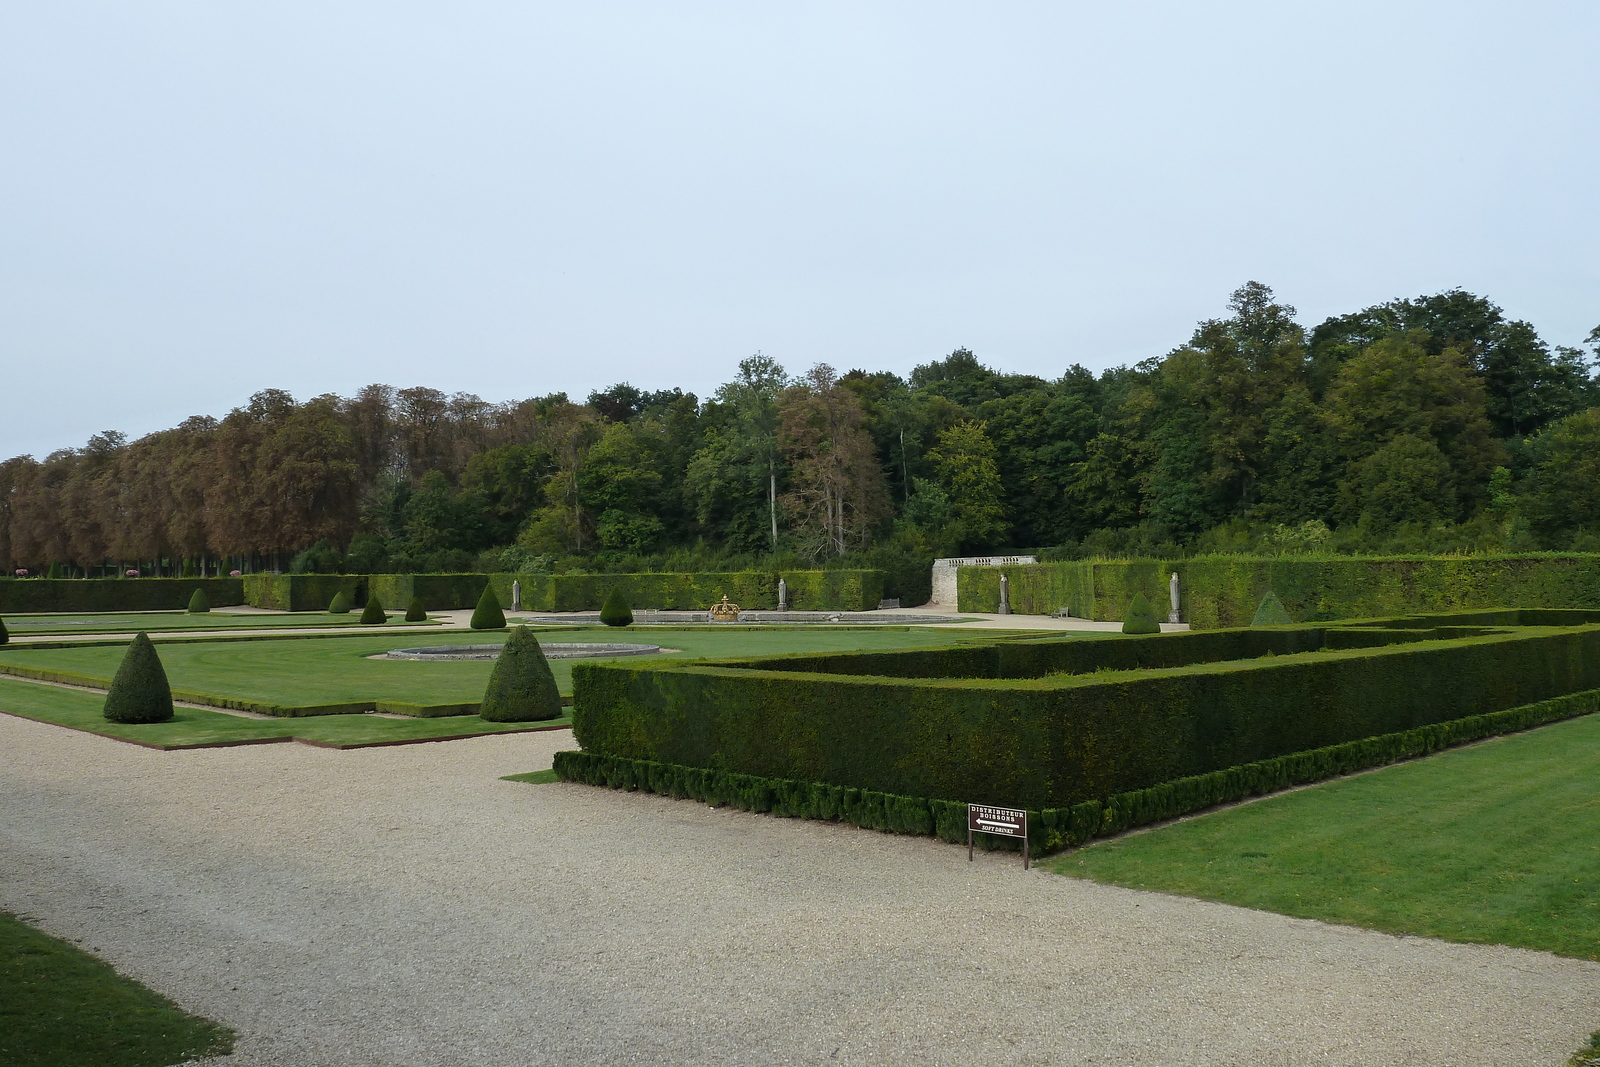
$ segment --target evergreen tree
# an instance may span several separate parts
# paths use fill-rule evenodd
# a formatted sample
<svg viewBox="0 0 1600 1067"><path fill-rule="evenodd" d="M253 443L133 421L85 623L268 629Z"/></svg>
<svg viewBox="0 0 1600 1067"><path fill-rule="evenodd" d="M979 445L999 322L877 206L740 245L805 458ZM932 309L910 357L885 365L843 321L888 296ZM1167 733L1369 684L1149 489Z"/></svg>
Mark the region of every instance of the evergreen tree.
<svg viewBox="0 0 1600 1067"><path fill-rule="evenodd" d="M1150 634L1159 634L1161 630L1150 601L1141 592L1135 594L1130 603L1124 618L1121 632L1125 634L1145 635Z"/></svg>
<svg viewBox="0 0 1600 1067"><path fill-rule="evenodd" d="M405 614L405 622L420 622L427 621L427 613L420 597L414 597L411 601Z"/></svg>
<svg viewBox="0 0 1600 1067"><path fill-rule="evenodd" d="M351 597L345 590L339 590L333 597L328 609L330 614L346 614L350 612L352 607Z"/></svg>
<svg viewBox="0 0 1600 1067"><path fill-rule="evenodd" d="M520 625L513 629L493 669L480 709L480 715L485 721L500 722L542 721L559 717L562 712L561 701L555 680L541 647L531 630Z"/></svg>
<svg viewBox="0 0 1600 1067"><path fill-rule="evenodd" d="M634 620L630 605L619 586L614 586L607 595L600 613L600 621L609 626L617 627L631 625Z"/></svg>
<svg viewBox="0 0 1600 1067"><path fill-rule="evenodd" d="M156 650L145 633L140 632L133 639L111 684L103 709L103 715L109 721L127 724L141 724L167 721L173 718L174 709L170 685Z"/></svg>
<svg viewBox="0 0 1600 1067"><path fill-rule="evenodd" d="M377 595L373 594L369 598L367 603L360 617L360 622L365 625L383 624L387 622L388 618L381 600Z"/></svg>
<svg viewBox="0 0 1600 1067"><path fill-rule="evenodd" d="M1271 626L1292 624L1293 620L1285 607L1275 593L1269 590L1260 603L1251 621L1251 626Z"/></svg>
<svg viewBox="0 0 1600 1067"><path fill-rule="evenodd" d="M491 585L487 583L471 617L470 626L474 630L497 629L506 627L506 618Z"/></svg>
<svg viewBox="0 0 1600 1067"><path fill-rule="evenodd" d="M211 610L207 595L202 587L197 587L192 594L187 609L188 613L207 613Z"/></svg>

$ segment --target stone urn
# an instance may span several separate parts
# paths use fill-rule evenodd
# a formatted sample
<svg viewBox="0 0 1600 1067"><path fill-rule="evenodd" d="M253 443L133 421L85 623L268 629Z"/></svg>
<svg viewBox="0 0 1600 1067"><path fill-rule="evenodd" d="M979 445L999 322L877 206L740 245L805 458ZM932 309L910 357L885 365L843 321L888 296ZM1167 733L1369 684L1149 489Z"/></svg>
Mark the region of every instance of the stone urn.
<svg viewBox="0 0 1600 1067"><path fill-rule="evenodd" d="M739 619L741 612L738 605L730 602L728 596L724 595L719 603L713 604L709 609L713 622L734 622Z"/></svg>

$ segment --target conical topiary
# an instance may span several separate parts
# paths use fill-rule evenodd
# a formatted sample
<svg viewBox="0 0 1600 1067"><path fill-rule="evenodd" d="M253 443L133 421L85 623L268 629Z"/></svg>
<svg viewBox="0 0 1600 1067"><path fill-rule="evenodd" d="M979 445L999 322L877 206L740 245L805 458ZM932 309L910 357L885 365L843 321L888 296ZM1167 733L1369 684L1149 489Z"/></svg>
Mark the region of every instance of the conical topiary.
<svg viewBox="0 0 1600 1067"><path fill-rule="evenodd" d="M187 609L188 613L207 613L211 610L208 598L203 588L197 587L192 594Z"/></svg>
<svg viewBox="0 0 1600 1067"><path fill-rule="evenodd" d="M1293 620L1286 608L1274 592L1269 590L1258 606L1251 622L1251 626L1263 626L1286 625L1292 624Z"/></svg>
<svg viewBox="0 0 1600 1067"><path fill-rule="evenodd" d="M470 627L475 630L498 629L506 626L506 619L491 585L486 585L470 620Z"/></svg>
<svg viewBox="0 0 1600 1067"><path fill-rule="evenodd" d="M135 636L111 684L103 709L103 715L109 721L127 724L140 724L166 721L173 718L174 710L170 686L157 652L146 634L142 632Z"/></svg>
<svg viewBox="0 0 1600 1067"><path fill-rule="evenodd" d="M352 601L350 596L345 590L339 590L333 597L328 609L329 613L336 614L348 614L352 607Z"/></svg>
<svg viewBox="0 0 1600 1067"><path fill-rule="evenodd" d="M484 720L496 722L515 722L549 720L562 714L561 700L551 669L533 632L524 625L513 629L494 667L480 709L480 715Z"/></svg>
<svg viewBox="0 0 1600 1067"><path fill-rule="evenodd" d="M419 597L413 597L405 614L405 622L418 622L427 621L428 617L422 601Z"/></svg>
<svg viewBox="0 0 1600 1067"><path fill-rule="evenodd" d="M367 603L360 617L360 623L368 625L387 623L388 618L381 600L377 595L373 594L369 598Z"/></svg>
<svg viewBox="0 0 1600 1067"><path fill-rule="evenodd" d="M9 641L9 635L2 618L0 618L0 645L6 645Z"/></svg>
<svg viewBox="0 0 1600 1067"><path fill-rule="evenodd" d="M1143 635L1161 633L1160 626L1149 601L1142 593L1136 593L1129 605L1122 626L1122 633Z"/></svg>
<svg viewBox="0 0 1600 1067"><path fill-rule="evenodd" d="M613 587L605 599L600 614L600 621L609 626L628 626L634 622L630 604L619 587Z"/></svg>

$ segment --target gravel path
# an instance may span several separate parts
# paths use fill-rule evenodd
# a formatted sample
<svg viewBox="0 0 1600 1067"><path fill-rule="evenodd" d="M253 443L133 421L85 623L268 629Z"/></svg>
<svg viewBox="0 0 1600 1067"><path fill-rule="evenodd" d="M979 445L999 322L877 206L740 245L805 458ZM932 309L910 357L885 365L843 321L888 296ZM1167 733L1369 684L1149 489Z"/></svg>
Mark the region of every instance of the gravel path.
<svg viewBox="0 0 1600 1067"><path fill-rule="evenodd" d="M218 1063L259 1065L806 1064L1557 1065L1600 1020L1600 966L1529 952L1395 937L1021 871L1015 857L992 854L969 866L963 849L836 826L752 816L688 802L574 786L501 783L496 776L542 767L571 739L565 731L346 752L290 745L163 753L5 717L0 720L0 904L82 944L187 1007L240 1030L238 1054Z"/></svg>

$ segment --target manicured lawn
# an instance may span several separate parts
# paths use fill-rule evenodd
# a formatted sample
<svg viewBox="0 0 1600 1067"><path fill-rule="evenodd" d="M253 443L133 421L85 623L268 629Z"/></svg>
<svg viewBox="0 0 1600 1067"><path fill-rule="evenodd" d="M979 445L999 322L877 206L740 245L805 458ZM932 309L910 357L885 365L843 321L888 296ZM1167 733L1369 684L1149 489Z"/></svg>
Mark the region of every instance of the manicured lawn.
<svg viewBox="0 0 1600 1067"><path fill-rule="evenodd" d="M1600 957L1600 717L1594 715L1263 800L1082 849L1050 862L1062 874L1141 889L1157 890L1325 921L1462 942L1505 944L1585 959Z"/></svg>
<svg viewBox="0 0 1600 1067"><path fill-rule="evenodd" d="M331 627L347 627L359 624L359 612L342 615L313 612L287 614L232 614L220 611L198 614L175 612L85 614L81 615L8 615L3 618L12 635L45 635L176 632L202 630L214 630ZM438 624L434 623L405 624L401 617L394 617L389 624L420 628Z"/></svg>
<svg viewBox="0 0 1600 1067"><path fill-rule="evenodd" d="M203 1056L231 1054L235 1035L229 1029L184 1012L171 1002L68 943L46 935L5 912L0 912L0 1062L12 1067L163 1067Z"/></svg>
<svg viewBox="0 0 1600 1067"><path fill-rule="evenodd" d="M453 631L230 642L194 642L157 645L173 688L293 707L373 699L430 704L480 700L493 665L490 661L419 662L366 658L394 649L424 645L500 643L507 634ZM653 644L680 650L679 657L719 657L790 652L921 647L973 639L973 634L946 631L816 630L715 631L711 630L612 630L600 628L540 632L540 640L547 643L610 641ZM35 650L15 645L0 651L0 662L78 672L107 685L122 659L125 645ZM572 660L550 662L561 693L570 696Z"/></svg>
<svg viewBox="0 0 1600 1067"><path fill-rule="evenodd" d="M361 714L275 719L258 719L205 710L178 707L173 721L150 724L114 724L103 718L104 694L32 683L0 676L0 711L122 739L170 748L295 738L344 748L400 741L464 737L542 727L570 725L570 715L539 723L488 723L475 715L425 719L397 718Z"/></svg>

